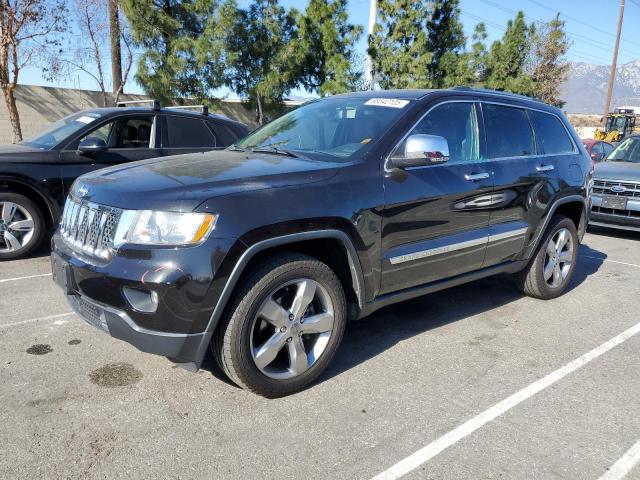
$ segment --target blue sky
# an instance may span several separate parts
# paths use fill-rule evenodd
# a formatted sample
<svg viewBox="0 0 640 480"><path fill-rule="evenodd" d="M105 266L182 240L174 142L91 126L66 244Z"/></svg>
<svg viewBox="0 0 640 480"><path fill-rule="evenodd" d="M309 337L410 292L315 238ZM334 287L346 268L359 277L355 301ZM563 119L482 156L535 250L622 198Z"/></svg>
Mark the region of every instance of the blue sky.
<svg viewBox="0 0 640 480"><path fill-rule="evenodd" d="M568 56L571 61L583 61L605 65L610 64L615 37L620 1L611 0L461 0L462 19L466 35L470 37L476 24L481 21L486 24L490 42L501 37L508 20L514 17L516 10L523 10L529 22L540 20L549 21L558 10L566 23L566 29L572 43ZM640 36L636 34L640 19L640 0L627 0L619 58L619 62L623 63L640 58ZM44 80L38 68L31 68L21 73L20 82L27 84L61 86L88 89L96 89L95 83L88 75L75 75L73 79L51 83ZM370 0L349 0L349 18L354 23L363 25L366 31L369 13ZM302 9L306 6L308 0L280 0L284 6ZM131 79L125 90L129 93L140 93L141 89ZM357 48L363 55L366 51L366 35L362 36ZM246 6L251 2L247 0L239 0L240 6Z"/></svg>

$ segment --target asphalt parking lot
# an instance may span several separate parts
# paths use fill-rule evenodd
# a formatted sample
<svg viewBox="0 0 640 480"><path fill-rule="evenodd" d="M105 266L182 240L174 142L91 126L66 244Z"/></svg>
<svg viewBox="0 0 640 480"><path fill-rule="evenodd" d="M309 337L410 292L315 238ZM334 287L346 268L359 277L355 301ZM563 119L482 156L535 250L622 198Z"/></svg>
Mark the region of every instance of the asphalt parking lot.
<svg viewBox="0 0 640 480"><path fill-rule="evenodd" d="M212 364L195 375L174 367L168 360L143 353L96 330L75 317L50 279L47 255L0 265L0 478L280 478L331 479L406 478L452 479L519 478L556 479L640 478L640 337L640 235L598 230L588 232L580 251L579 266L568 294L547 303L519 295L506 278L488 279L384 309L366 320L350 323L340 350L328 372L311 389L283 399L268 400L240 390L214 376Z"/></svg>

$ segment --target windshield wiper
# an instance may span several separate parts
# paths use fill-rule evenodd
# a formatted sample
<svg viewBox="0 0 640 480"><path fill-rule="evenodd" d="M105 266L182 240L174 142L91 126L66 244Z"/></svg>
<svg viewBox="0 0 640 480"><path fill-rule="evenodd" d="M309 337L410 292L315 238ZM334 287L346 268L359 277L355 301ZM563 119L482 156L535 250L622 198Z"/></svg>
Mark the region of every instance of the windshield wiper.
<svg viewBox="0 0 640 480"><path fill-rule="evenodd" d="M252 152L261 153L268 153L287 156L295 158L299 158L299 156L293 152L285 149L282 149L274 145L267 145L265 146L261 146L255 147L251 149Z"/></svg>

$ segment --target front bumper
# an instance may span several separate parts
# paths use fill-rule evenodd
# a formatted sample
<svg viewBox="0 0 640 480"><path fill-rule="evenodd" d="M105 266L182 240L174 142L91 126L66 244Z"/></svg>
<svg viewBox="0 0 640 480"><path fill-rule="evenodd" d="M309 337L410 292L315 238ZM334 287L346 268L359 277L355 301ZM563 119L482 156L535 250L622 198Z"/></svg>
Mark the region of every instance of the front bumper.
<svg viewBox="0 0 640 480"><path fill-rule="evenodd" d="M124 341L145 352L165 356L179 363L195 362L202 348L202 343L206 341L204 332L193 334L181 334L153 331L142 328L136 324L125 312L99 303L79 294L66 294L66 299L74 312L89 324L109 334L113 337Z"/></svg>
<svg viewBox="0 0 640 480"><path fill-rule="evenodd" d="M52 268L55 282L63 289L67 300L72 309L88 323L117 338L131 344L142 351L168 357L178 363L199 365L206 350L210 335L212 313L219 297L217 284L224 282L219 273L225 254L234 242L226 239L216 239L199 246L180 249L132 249L119 252L107 265L97 265L85 258L79 258L57 234L52 239ZM157 296L157 308L151 312L140 311L124 293L126 289L152 293Z"/></svg>
<svg viewBox="0 0 640 480"><path fill-rule="evenodd" d="M606 208L602 206L602 202L603 196L592 194L592 206L589 221L590 225L600 226L625 230L640 231L640 199L634 198L628 198L625 210Z"/></svg>

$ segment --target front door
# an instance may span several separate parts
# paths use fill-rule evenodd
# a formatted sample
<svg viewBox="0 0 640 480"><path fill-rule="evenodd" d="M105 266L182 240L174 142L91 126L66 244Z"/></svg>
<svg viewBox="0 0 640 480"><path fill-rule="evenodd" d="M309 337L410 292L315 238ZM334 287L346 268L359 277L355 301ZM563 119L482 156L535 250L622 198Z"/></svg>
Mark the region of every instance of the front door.
<svg viewBox="0 0 640 480"><path fill-rule="evenodd" d="M383 249L381 294L443 279L482 268L488 235L489 215L486 204L491 202L492 186L492 175L481 155L478 119L478 106L473 100L442 102L431 109L407 135L426 134L440 136L447 140L450 155L447 163L403 169L389 169L384 177L385 200L382 240ZM404 154L404 141L393 151L392 156Z"/></svg>
<svg viewBox="0 0 640 480"><path fill-rule="evenodd" d="M162 151L157 146L158 134L156 126L156 116L152 114L141 114L137 115L125 116L100 124L94 129L69 143L61 152L62 177L66 196L77 176L99 169L127 162L152 158L162 156ZM102 139L107 146L107 150L88 153L82 153L77 150L79 143L90 137Z"/></svg>

